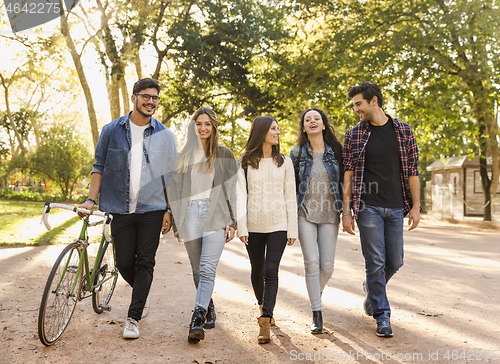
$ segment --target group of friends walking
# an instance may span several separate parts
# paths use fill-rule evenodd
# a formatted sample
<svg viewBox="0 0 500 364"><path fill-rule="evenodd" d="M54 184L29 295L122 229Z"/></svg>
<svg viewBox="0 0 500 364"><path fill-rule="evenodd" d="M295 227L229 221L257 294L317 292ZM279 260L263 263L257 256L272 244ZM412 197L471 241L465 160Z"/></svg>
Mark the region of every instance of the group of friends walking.
<svg viewBox="0 0 500 364"><path fill-rule="evenodd" d="M225 245L237 236L246 248L251 266L251 283L260 309L258 342L262 344L270 342L279 282L278 273L284 250L298 239L304 257L305 279L312 312L311 334L323 333L322 293L333 273L339 228L353 235L357 221L366 270L364 312L377 321L376 334L382 337L393 336L390 320L391 311L386 293L387 282L403 264L403 217L407 215L411 231L420 221L420 191L418 175L418 150L413 132L408 125L384 113L382 92L377 84L365 82L350 89L348 94L361 122L346 133L344 143L339 142L325 112L315 107L302 113L297 144L287 156L280 153L278 122L270 116L258 116L253 120L248 138L237 161L230 149L219 144L218 118L210 107L202 107L194 113L188 126L186 143L178 153L173 132L152 116L156 110L161 87L158 81L147 78L135 82L132 95L133 111L104 126L96 148L88 198L80 207L93 209L98 198L99 209L114 214L111 229L116 255L116 263L121 275L133 290L123 335L127 339L139 338L139 321L149 313L149 295L160 236L172 229L177 240L184 244L190 261L196 296L187 339L194 344L205 338L205 330L215 327L216 313L212 297L218 264Z"/></svg>

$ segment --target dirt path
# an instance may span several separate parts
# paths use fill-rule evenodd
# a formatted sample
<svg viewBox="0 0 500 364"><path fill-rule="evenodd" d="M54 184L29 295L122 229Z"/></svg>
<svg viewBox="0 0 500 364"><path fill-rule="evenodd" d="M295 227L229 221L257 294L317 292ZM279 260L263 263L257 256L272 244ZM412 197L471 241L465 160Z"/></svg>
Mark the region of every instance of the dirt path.
<svg viewBox="0 0 500 364"><path fill-rule="evenodd" d="M112 302L113 310L99 315L93 312L90 298L80 302L69 327L61 340L52 347L45 348L37 339L37 322L38 308L44 284L53 262L62 246L0 249L0 363L191 363L195 362L230 363L374 363L475 363L482 357L482 363L500 363L500 289L500 231L442 224L425 220L415 232L405 232L405 265L389 284L389 298L393 309L392 324L396 336L389 339L378 338L374 333L375 323L362 311L364 265L359 246L359 238L340 233L334 273L324 293L324 321L330 333L314 336L308 332L311 316L304 280L302 257L299 245L287 248L280 270L280 288L275 316L279 329L273 329L272 343L260 346L256 342L258 309L250 283L249 264L245 249L235 240L227 245L219 265L214 297L218 316L216 328L208 331L205 340L195 345L187 343L187 331L195 296L195 291L185 250L170 234L162 240L158 253L155 277L150 297L151 313L140 325L141 339L127 342L121 338L131 291L120 277ZM487 360L488 350L496 350Z"/></svg>

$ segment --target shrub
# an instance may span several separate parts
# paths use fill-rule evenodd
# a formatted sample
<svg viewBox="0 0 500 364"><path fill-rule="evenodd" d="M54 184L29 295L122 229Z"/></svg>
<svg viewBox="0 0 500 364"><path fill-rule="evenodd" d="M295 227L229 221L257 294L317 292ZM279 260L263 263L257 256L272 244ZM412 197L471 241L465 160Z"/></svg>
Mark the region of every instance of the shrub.
<svg viewBox="0 0 500 364"><path fill-rule="evenodd" d="M48 200L51 202L67 202L82 203L86 200L86 195L83 195L71 197L66 197L60 194L45 194L29 191L17 192L19 191L13 191L9 189L0 189L0 198L10 199L14 200L33 201L43 202Z"/></svg>

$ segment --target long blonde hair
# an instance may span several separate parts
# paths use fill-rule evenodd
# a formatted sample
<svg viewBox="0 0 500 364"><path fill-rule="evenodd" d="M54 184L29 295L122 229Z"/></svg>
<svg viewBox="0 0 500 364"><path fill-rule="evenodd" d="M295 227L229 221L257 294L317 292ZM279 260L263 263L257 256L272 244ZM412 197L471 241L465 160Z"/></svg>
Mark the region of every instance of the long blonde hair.
<svg viewBox="0 0 500 364"><path fill-rule="evenodd" d="M201 107L194 113L188 126L188 133L186 142L180 153L179 163L177 169L177 173L187 173L189 166L193 164L194 153L202 147L200 139L196 132L196 120L200 115L205 114L209 117L212 127L212 131L207 141L205 149L205 157L200 167L200 172L212 172L213 168L213 164L211 160L219 157L219 151L218 142L219 138L218 125L218 121L215 112L209 107Z"/></svg>

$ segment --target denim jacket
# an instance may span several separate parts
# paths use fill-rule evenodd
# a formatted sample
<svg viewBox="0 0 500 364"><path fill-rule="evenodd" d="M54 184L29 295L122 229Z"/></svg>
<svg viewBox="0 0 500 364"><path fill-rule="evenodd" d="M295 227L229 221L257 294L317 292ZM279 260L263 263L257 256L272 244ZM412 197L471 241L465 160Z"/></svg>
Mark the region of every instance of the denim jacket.
<svg viewBox="0 0 500 364"><path fill-rule="evenodd" d="M297 192L297 204L299 213L307 190L313 163L312 150L309 145L307 142L304 146L296 146L291 150L290 155L294 166ZM325 151L323 157L324 164L330 176L331 181L335 197L338 212L342 212L343 203L341 193L341 189L340 180L341 180L339 164L331 147L325 143ZM302 155L299 157L300 150Z"/></svg>
<svg viewBox="0 0 500 364"><path fill-rule="evenodd" d="M95 153L95 160L91 174L99 172L102 176L99 203L99 210L119 214L129 213L129 206L131 147L131 135L129 113L105 125L101 132ZM166 185L170 184L173 168L174 159L177 153L173 132L155 119L151 118L150 126L144 131L142 166L140 180L140 186L135 213L141 213L165 209L166 205L162 175Z"/></svg>

